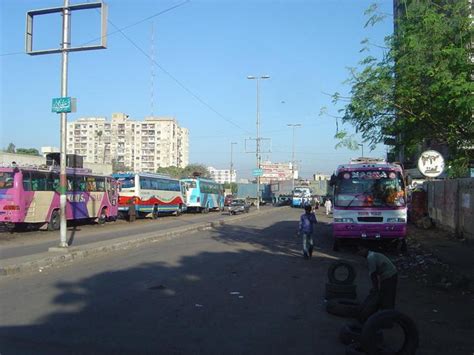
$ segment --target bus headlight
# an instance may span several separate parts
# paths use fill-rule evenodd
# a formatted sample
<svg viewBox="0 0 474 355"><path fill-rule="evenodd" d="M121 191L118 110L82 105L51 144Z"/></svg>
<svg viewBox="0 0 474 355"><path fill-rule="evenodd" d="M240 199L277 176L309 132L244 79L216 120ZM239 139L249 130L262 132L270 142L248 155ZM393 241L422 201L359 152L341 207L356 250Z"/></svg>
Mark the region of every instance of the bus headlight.
<svg viewBox="0 0 474 355"><path fill-rule="evenodd" d="M406 221L406 219L404 218L387 218L387 222L390 223L405 223Z"/></svg>
<svg viewBox="0 0 474 355"><path fill-rule="evenodd" d="M354 223L354 222L353 218L334 218L334 222L339 223Z"/></svg>

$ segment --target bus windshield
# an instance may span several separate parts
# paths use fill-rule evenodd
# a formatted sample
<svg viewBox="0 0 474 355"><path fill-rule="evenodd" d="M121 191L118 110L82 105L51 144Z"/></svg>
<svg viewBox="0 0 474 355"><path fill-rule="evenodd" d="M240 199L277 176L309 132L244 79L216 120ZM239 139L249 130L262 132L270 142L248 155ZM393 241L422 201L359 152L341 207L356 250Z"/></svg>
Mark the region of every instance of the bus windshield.
<svg viewBox="0 0 474 355"><path fill-rule="evenodd" d="M340 207L402 207L406 205L403 179L400 172L392 171L375 170L373 171L349 171L338 173L335 189L335 206Z"/></svg>
<svg viewBox="0 0 474 355"><path fill-rule="evenodd" d="M5 189L14 187L13 186L13 173L11 172L0 172L0 189Z"/></svg>

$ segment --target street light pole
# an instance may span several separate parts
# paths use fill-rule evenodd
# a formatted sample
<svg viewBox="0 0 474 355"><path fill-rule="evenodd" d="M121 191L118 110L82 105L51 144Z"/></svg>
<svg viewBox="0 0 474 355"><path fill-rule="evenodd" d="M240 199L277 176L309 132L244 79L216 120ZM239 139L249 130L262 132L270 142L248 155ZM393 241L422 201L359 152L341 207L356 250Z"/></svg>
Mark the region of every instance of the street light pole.
<svg viewBox="0 0 474 355"><path fill-rule="evenodd" d="M230 184L232 183L232 179L233 165L233 146L237 144L237 142L231 142L230 145L231 143L231 147L230 164Z"/></svg>
<svg viewBox="0 0 474 355"><path fill-rule="evenodd" d="M268 79L271 77L267 75L259 76L247 76L247 79L256 80L256 102L256 128L257 132L256 143L256 153L257 167L259 170L261 166L260 145L260 125L259 92L259 81L262 79ZM256 206L258 211L260 208L260 176L257 176L257 201Z"/></svg>
<svg viewBox="0 0 474 355"><path fill-rule="evenodd" d="M364 157L364 145L362 144L357 144L362 147L361 148L362 157Z"/></svg>
<svg viewBox="0 0 474 355"><path fill-rule="evenodd" d="M292 162L291 160L292 166L292 193L294 190L294 173L295 155L295 128L300 127L301 127L301 124L287 124L287 126L292 127Z"/></svg>

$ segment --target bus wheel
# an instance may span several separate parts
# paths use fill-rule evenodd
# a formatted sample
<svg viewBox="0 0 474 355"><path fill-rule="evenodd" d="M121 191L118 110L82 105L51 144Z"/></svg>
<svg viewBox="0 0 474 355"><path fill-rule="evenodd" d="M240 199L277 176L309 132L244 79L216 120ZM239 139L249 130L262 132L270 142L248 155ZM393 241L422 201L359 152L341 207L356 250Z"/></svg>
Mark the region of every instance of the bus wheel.
<svg viewBox="0 0 474 355"><path fill-rule="evenodd" d="M98 218L97 223L101 225L105 224L107 220L107 215L105 206L101 211L101 212Z"/></svg>
<svg viewBox="0 0 474 355"><path fill-rule="evenodd" d="M58 210L54 210L51 215L50 219L48 223L48 230L53 231L59 230L60 228L60 214Z"/></svg>
<svg viewBox="0 0 474 355"><path fill-rule="evenodd" d="M159 215L158 210L158 206L155 205L152 212L152 219L158 219Z"/></svg>

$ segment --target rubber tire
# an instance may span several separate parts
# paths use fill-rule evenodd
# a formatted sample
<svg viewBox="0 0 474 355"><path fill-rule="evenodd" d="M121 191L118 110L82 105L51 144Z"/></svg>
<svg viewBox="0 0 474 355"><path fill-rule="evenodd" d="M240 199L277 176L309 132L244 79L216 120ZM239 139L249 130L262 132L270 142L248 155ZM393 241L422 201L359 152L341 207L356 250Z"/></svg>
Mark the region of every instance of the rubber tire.
<svg viewBox="0 0 474 355"><path fill-rule="evenodd" d="M356 273L354 268L350 263L342 261L339 261L334 263L329 267L328 272L328 278L329 282L333 284L344 285L348 285L353 284L354 281L356 277ZM346 279L342 280L338 280L335 275L336 270L341 267L345 267L348 271L348 274Z"/></svg>
<svg viewBox="0 0 474 355"><path fill-rule="evenodd" d="M359 303L353 300L347 299L330 299L326 305L326 311L331 314L348 318L357 318L359 314Z"/></svg>
<svg viewBox="0 0 474 355"><path fill-rule="evenodd" d="M369 294L364 300L361 304L360 306L359 319L358 317L359 322L364 323L374 314L376 313L379 307L379 303L378 298L379 300L378 292L373 290L371 290Z"/></svg>
<svg viewBox="0 0 474 355"><path fill-rule="evenodd" d="M326 283L326 290L332 293L355 293L356 291L356 286L355 284L345 285L334 284L330 283Z"/></svg>
<svg viewBox="0 0 474 355"><path fill-rule="evenodd" d="M47 229L50 231L55 231L60 229L60 214L58 210L54 210L51 215L50 219L48 223Z"/></svg>
<svg viewBox="0 0 474 355"><path fill-rule="evenodd" d="M352 300L357 298L357 296L356 292L342 293L331 292L327 290L326 290L325 294L325 298L326 300L339 299L348 299Z"/></svg>
<svg viewBox="0 0 474 355"><path fill-rule="evenodd" d="M100 225L104 225L107 221L107 217L106 208L102 208L101 212L97 220L97 223Z"/></svg>
<svg viewBox="0 0 474 355"><path fill-rule="evenodd" d="M343 345L349 345L353 343L359 343L362 330L362 325L358 323L346 323L341 329L339 333L339 339Z"/></svg>
<svg viewBox="0 0 474 355"><path fill-rule="evenodd" d="M364 324L361 335L360 341L362 349L369 355L376 355L380 353L377 344L373 340L376 335L377 331L382 330L396 323L403 329L405 336L403 347L395 354L406 355L410 355L415 354L419 344L419 335L417 327L413 320L406 315L396 310L383 310L372 315Z"/></svg>

